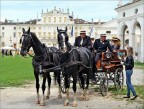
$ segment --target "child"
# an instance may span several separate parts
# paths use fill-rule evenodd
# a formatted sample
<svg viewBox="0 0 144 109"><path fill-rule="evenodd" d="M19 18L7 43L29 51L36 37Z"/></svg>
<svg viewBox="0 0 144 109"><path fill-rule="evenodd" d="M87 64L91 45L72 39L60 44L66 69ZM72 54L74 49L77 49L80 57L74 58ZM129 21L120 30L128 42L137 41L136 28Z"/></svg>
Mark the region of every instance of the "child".
<svg viewBox="0 0 144 109"><path fill-rule="evenodd" d="M135 100L133 99L137 98L137 95L133 86L131 82L131 78L133 71L134 64L133 53L133 48L131 47L127 47L127 55L126 59L124 63L126 72L126 77L127 91L127 96L123 97L124 98L130 98L130 91L132 91L134 97L131 98L131 100Z"/></svg>

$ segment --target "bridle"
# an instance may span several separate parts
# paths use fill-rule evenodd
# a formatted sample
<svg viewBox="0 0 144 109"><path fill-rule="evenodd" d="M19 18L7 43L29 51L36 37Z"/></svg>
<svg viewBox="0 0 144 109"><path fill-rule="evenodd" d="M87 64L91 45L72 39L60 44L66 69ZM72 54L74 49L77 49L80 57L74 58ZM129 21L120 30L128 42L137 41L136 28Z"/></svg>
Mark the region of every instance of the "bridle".
<svg viewBox="0 0 144 109"><path fill-rule="evenodd" d="M69 37L68 36L67 33L64 31L60 31L58 34L58 38L61 34L62 38L63 36L64 38L61 40L58 39L59 46L60 50L63 46L62 45L63 43L66 44L66 40L65 37Z"/></svg>
<svg viewBox="0 0 144 109"><path fill-rule="evenodd" d="M24 33L21 38L20 41L20 45L22 42L22 38L27 36L27 38L30 38L27 43L29 43L25 46L20 47L23 49L29 50L27 49L30 48L31 44L31 39L33 42L35 46L36 44L33 39L30 32L29 34L25 33Z"/></svg>

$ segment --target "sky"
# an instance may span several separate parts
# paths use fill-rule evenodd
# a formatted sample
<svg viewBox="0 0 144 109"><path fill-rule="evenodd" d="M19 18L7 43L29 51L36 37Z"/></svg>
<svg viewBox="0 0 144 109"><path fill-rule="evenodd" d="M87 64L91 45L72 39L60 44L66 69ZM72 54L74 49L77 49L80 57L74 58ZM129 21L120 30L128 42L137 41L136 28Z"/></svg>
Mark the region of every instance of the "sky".
<svg viewBox="0 0 144 109"><path fill-rule="evenodd" d="M38 14L38 18L40 19L42 10L43 8L43 12L49 11L53 10L56 5L57 10L58 9L60 8L62 9L66 12L69 7L69 11L71 15L72 11L74 14L74 18L81 18L87 21L91 21L93 19L94 21L98 21L99 18L102 21L108 21L112 19L117 17L117 12L113 9L117 8L118 2L118 0L68 0L42 0L44 1L38 0L24 0L26 1L20 0L0 0L0 20L3 21L5 19L17 21L17 19L20 21L27 21L31 19L36 19ZM130 0L123 0L123 4L127 3Z"/></svg>

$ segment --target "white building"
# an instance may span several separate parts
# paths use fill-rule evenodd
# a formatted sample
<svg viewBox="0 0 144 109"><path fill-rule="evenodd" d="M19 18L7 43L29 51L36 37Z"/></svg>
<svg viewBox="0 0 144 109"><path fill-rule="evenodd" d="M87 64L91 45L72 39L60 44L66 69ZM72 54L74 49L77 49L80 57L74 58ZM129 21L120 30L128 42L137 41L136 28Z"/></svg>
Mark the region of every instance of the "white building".
<svg viewBox="0 0 144 109"><path fill-rule="evenodd" d="M130 2L126 4L122 5L122 0L119 0L119 7L115 9L117 11L118 15L117 19L118 23L118 35L121 40L123 44L122 48L126 47L125 46L125 41L127 40L129 42L129 46L132 46L134 48L134 52L138 61L143 62L144 62L144 0L130 0Z"/></svg>
<svg viewBox="0 0 144 109"><path fill-rule="evenodd" d="M15 46L13 47L18 48L20 47L19 40L21 38L22 34L22 28L25 28L26 30L30 27L31 28L31 32L35 32L37 36L41 41L49 46L55 46L57 43L57 26L62 29L65 29L66 25L68 28L68 34L70 38L71 43L73 43L75 38L76 37L78 36L80 31L84 29L87 33L87 35L90 35L91 28L93 28L92 30L91 37L99 38L99 34L106 33L107 33L108 37L109 38L110 38L117 35L117 19L112 19L111 21L107 22L101 22L100 20L96 22L93 22L93 19L91 22L78 18L74 18L74 14L73 11L70 15L69 10L68 8L66 13L64 11L60 9L56 9L56 7L54 7L54 9L50 11L47 10L45 13L42 9L41 15L41 19L36 19L25 22L14 22L7 20L4 21L6 22L1 22L0 25L0 33L1 37L0 39L1 43L0 46L7 46L5 45L11 46ZM74 31L73 35L75 36L71 37L71 34L72 26Z"/></svg>

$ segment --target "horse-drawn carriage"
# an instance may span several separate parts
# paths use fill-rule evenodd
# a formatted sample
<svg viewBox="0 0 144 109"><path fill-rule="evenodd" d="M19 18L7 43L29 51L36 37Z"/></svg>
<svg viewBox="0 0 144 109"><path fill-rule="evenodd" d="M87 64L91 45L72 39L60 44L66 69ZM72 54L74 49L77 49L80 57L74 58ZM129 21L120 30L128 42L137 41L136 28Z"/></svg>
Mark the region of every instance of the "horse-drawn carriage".
<svg viewBox="0 0 144 109"><path fill-rule="evenodd" d="M123 68L122 62L121 58L122 60L126 54L126 50L118 50L118 51L114 53L108 52L102 52L101 58L98 61L97 66L96 64L97 71L95 73L96 83L95 81L94 85L99 85L100 87L99 86L100 90L100 94L101 92L102 96L105 96L106 95L108 90L109 80L111 80L114 84L116 90L121 90L123 86L124 81ZM61 90L64 94L66 92L65 88L64 77L62 72L61 77ZM72 78L69 78L69 84L72 83ZM78 83L81 88L81 84L79 80ZM86 80L86 76L84 75L83 76Z"/></svg>
<svg viewBox="0 0 144 109"><path fill-rule="evenodd" d="M24 28L23 30L23 34L20 43L22 43L21 56L26 56L31 46L33 48L35 55L33 58L33 63L34 73L36 81L36 88L37 94L36 103L41 105L45 105L45 95L44 97L46 85L45 87L45 83L47 78L48 80L48 87L47 98L49 98L50 92L51 79L50 74L51 71L56 72L57 76L57 80L59 85L58 96L58 98L62 98L60 89L65 92L66 89L66 99L64 103L65 106L69 104L69 89L70 85L69 85L72 80L73 84L73 89L74 93L73 106L77 106L76 85L78 79L79 81L80 87L82 87L83 92L81 97L87 100L88 96L87 91L89 84L89 78L92 61L91 58L91 53L87 48L83 47L81 47L78 49L71 47L68 41L67 28L63 31L58 29L58 37L59 51L56 47L55 49L45 47L39 40L34 33L30 32L30 27L26 32ZM123 67L119 58L120 57L122 57L126 55L126 51L124 50L120 50L116 52L118 53L102 53L102 55L96 66L97 67L97 71L95 74L98 83L99 80L100 82L100 90L103 96L104 95L105 95L108 90L108 81L109 79L113 81L115 85L116 89L121 89L123 84ZM43 94L40 101L39 90L40 86L39 81L39 74L43 73L43 77L42 90ZM60 72L62 72L61 78L60 77ZM70 76L72 76L73 80L70 79ZM44 65L44 63L48 64L49 65ZM37 64L35 64L35 60Z"/></svg>

